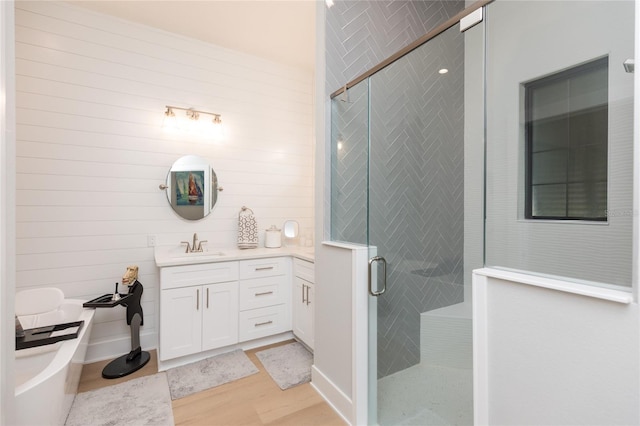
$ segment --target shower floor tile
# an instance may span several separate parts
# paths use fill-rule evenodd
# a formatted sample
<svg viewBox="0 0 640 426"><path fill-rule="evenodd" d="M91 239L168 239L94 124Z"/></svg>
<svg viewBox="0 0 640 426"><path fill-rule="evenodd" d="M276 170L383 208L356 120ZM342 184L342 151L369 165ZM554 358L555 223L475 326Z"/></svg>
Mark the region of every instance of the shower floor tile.
<svg viewBox="0 0 640 426"><path fill-rule="evenodd" d="M378 425L473 425L472 370L421 364L419 364L378 380Z"/></svg>

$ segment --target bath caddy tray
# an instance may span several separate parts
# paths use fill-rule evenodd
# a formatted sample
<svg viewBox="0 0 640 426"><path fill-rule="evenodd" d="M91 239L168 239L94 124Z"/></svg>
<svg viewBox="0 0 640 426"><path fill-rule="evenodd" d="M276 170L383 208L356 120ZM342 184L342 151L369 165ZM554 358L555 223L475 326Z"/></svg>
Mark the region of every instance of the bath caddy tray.
<svg viewBox="0 0 640 426"><path fill-rule="evenodd" d="M16 350L24 349L56 343L60 341L73 339L77 338L79 333L84 325L84 321L73 322L53 325L24 330L24 337L16 337ZM74 330L69 330L69 332L65 332L66 329L77 328Z"/></svg>
<svg viewBox="0 0 640 426"><path fill-rule="evenodd" d="M83 303L83 307L88 308L110 308L124 303L134 295L132 294L120 294L120 300L112 300L113 294L105 294L87 302Z"/></svg>

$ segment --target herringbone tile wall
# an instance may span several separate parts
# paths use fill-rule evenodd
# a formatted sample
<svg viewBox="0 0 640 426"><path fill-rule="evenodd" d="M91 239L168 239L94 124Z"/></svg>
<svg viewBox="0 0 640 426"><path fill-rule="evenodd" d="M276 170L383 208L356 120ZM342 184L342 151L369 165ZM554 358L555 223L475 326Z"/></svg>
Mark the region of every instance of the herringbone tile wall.
<svg viewBox="0 0 640 426"><path fill-rule="evenodd" d="M326 65L327 93L332 93L353 79L419 38L435 27L460 11L464 9L464 0L422 0L418 1L392 0L373 1L365 0L340 0L326 10Z"/></svg>
<svg viewBox="0 0 640 426"><path fill-rule="evenodd" d="M369 243L377 247L377 253L387 259L387 293L378 299L378 372L382 377L420 362L420 313L463 301L464 153L464 38L457 28L453 28L374 76L370 80L371 118ZM444 67L450 71L442 76L437 72Z"/></svg>
<svg viewBox="0 0 640 426"><path fill-rule="evenodd" d="M332 239L367 244L367 185L370 166L370 241L388 261L387 294L379 299L378 347L378 376L382 377L420 362L420 313L463 301L462 259L463 253L463 154L464 50L463 37L456 29L452 29L349 91L348 100L333 100L332 108ZM337 2L327 13L327 87L331 92L417 38L463 8L464 2L442 1L403 1L379 1ZM436 72L444 66L450 72L443 77Z"/></svg>

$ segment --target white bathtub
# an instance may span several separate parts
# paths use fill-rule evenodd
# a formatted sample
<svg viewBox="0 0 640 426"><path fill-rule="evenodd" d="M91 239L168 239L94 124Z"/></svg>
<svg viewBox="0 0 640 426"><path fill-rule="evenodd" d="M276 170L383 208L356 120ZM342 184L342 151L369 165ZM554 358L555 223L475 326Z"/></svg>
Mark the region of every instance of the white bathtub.
<svg viewBox="0 0 640 426"><path fill-rule="evenodd" d="M83 309L83 300L65 299L56 312L43 315L34 315L18 316L24 329L60 323L84 320L84 324L77 338L43 346L16 351L15 376L16 376L15 401L16 425L63 425L73 402L77 389L91 331L94 309Z"/></svg>

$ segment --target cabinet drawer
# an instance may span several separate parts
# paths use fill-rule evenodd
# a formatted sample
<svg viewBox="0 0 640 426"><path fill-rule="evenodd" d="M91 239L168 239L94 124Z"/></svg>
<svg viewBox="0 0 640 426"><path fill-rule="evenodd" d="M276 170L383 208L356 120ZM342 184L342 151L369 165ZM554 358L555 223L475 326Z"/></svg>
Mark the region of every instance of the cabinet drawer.
<svg viewBox="0 0 640 426"><path fill-rule="evenodd" d="M311 283L315 283L314 276L314 263L305 260L294 258L294 272L295 276L305 279Z"/></svg>
<svg viewBox="0 0 640 426"><path fill-rule="evenodd" d="M270 258L246 260L240 261L240 279L248 279L282 275L286 274L288 264L287 258Z"/></svg>
<svg viewBox="0 0 640 426"><path fill-rule="evenodd" d="M288 320L287 309L286 305L278 305L265 308L256 309L240 312L239 317L239 338L240 342L246 341L275 334L287 331L291 329L290 324Z"/></svg>
<svg viewBox="0 0 640 426"><path fill-rule="evenodd" d="M166 267L161 268L160 272L161 284L161 289L167 289L198 285L218 283L238 280L238 262L220 262L216 263L190 265Z"/></svg>
<svg viewBox="0 0 640 426"><path fill-rule="evenodd" d="M259 308L286 303L290 299L286 296L290 293L290 286L287 285L287 276L277 276L273 277L268 277L244 280L240 282L240 301L239 306L241 311L251 309Z"/></svg>

